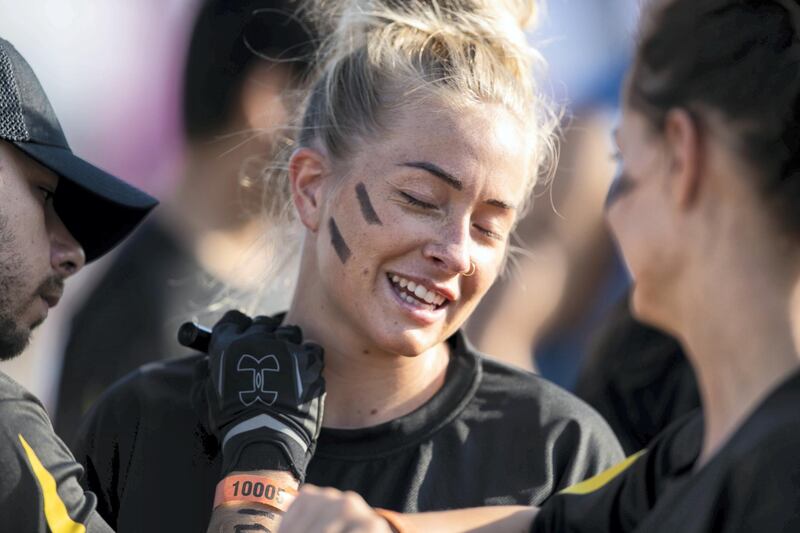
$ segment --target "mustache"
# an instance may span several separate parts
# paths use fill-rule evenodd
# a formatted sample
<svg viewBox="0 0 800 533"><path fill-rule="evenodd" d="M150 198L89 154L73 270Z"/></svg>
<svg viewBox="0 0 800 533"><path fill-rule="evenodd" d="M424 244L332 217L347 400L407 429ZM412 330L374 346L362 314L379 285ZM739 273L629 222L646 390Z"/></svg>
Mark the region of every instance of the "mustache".
<svg viewBox="0 0 800 533"><path fill-rule="evenodd" d="M37 296L42 295L46 295L59 294L63 293L64 287L64 279L57 275L52 275L41 283L35 293Z"/></svg>

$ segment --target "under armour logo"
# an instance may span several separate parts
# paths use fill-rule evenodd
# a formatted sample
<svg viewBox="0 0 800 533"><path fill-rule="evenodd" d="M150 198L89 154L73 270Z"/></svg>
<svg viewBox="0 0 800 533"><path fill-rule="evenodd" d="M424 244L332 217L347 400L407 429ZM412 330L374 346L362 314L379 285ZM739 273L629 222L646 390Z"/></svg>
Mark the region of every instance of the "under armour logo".
<svg viewBox="0 0 800 533"><path fill-rule="evenodd" d="M270 354L260 358L245 353L239 360L237 366L237 370L241 372L250 372L252 379L252 388L248 390L243 390L239 392L239 398L244 406L250 406L256 402L260 402L268 406L272 406L278 397L278 393L273 390L269 390L265 389L267 379L266 372L280 372L280 367L279 362L275 355Z"/></svg>

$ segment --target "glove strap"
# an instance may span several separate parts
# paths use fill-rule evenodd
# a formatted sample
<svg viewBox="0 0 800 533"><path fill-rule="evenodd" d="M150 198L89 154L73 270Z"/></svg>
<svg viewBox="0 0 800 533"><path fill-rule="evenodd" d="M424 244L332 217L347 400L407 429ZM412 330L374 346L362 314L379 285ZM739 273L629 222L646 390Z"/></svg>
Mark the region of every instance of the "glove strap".
<svg viewBox="0 0 800 533"><path fill-rule="evenodd" d="M228 476L222 479L217 485L215 493L214 508L226 504L237 502L250 502L269 506L281 512L286 511L297 495L297 491L290 487L285 486L281 483L266 477L242 474Z"/></svg>
<svg viewBox="0 0 800 533"><path fill-rule="evenodd" d="M405 520L402 516L402 514L388 510L379 508L375 508L374 511L388 523L394 533L415 533L416 531Z"/></svg>

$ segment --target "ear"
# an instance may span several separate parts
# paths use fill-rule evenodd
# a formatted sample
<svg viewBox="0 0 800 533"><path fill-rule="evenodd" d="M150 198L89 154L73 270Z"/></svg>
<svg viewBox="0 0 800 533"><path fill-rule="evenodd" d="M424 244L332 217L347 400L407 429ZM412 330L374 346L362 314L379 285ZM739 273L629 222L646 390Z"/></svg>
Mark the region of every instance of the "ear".
<svg viewBox="0 0 800 533"><path fill-rule="evenodd" d="M664 135L671 158L671 184L673 196L679 207L687 209L695 200L702 182L702 154L701 139L696 121L685 109L675 109L668 112L665 119Z"/></svg>
<svg viewBox="0 0 800 533"><path fill-rule="evenodd" d="M295 150L289 161L289 177L291 185L292 199L301 221L312 233L318 230L322 214L322 186L329 173L327 157L315 149L304 147Z"/></svg>

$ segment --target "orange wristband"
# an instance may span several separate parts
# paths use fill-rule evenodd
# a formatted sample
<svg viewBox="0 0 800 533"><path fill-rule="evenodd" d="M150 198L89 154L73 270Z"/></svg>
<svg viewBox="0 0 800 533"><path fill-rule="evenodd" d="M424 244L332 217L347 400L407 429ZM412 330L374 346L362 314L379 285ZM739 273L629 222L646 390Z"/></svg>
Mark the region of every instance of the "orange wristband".
<svg viewBox="0 0 800 533"><path fill-rule="evenodd" d="M384 509L376 508L373 510L388 523L392 529L394 533L414 533L414 530L409 526L400 513Z"/></svg>
<svg viewBox="0 0 800 533"><path fill-rule="evenodd" d="M280 511L285 512L296 497L297 491L269 478L244 474L228 476L222 479L217 485L215 493L214 508L224 504L238 502L251 502L270 506Z"/></svg>

